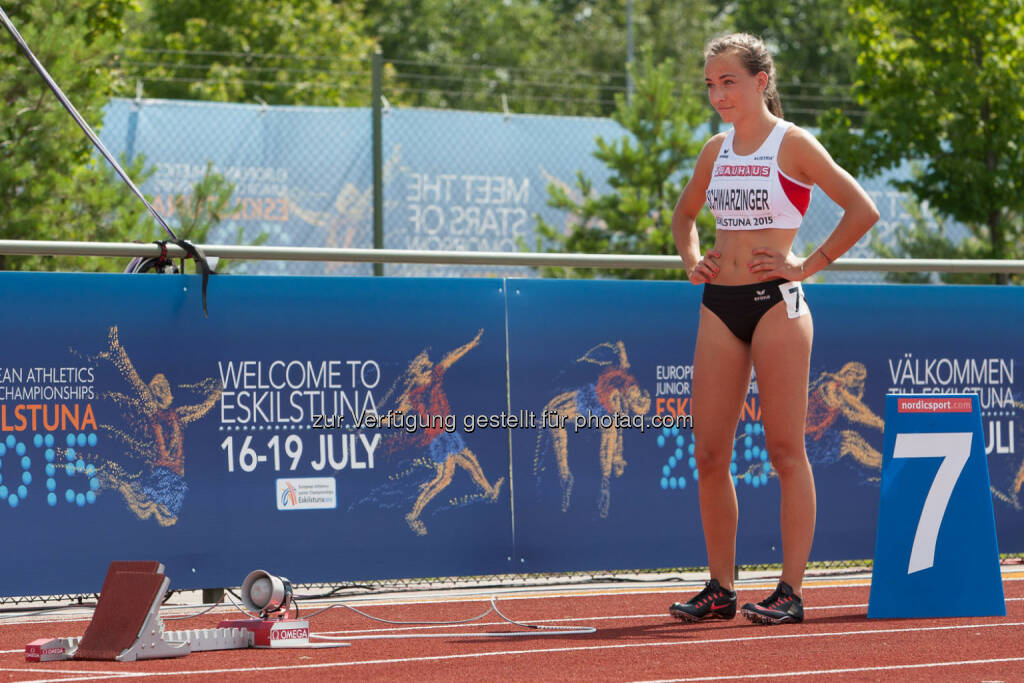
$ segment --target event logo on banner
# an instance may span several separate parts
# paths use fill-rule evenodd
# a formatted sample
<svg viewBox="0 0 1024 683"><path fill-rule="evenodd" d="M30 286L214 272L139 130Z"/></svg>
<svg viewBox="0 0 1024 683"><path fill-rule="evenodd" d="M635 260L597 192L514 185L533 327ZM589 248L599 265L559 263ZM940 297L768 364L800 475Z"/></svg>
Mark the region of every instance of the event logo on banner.
<svg viewBox="0 0 1024 683"><path fill-rule="evenodd" d="M698 475L692 426L691 407L693 366L689 364L656 363L650 373L654 390L654 413L668 422L672 418L676 418L676 425L661 428L653 438L659 453L669 453L651 472L653 481L661 491L686 490L688 480L694 484L698 482ZM730 469L735 486L748 486L754 488L765 486L774 475L765 444L765 436L760 414L760 402L756 378L752 378L741 412L738 428L731 455Z"/></svg>
<svg viewBox="0 0 1024 683"><path fill-rule="evenodd" d="M83 362L57 367L11 365L0 369L0 434L0 465L4 466L0 478L0 499L15 509L29 496L30 489L45 486L47 503L53 508L60 498L82 507L95 502L101 485L96 468L87 455L100 441L94 401L98 398L93 368ZM38 480L38 463L44 462L45 482Z"/></svg>
<svg viewBox="0 0 1024 683"><path fill-rule="evenodd" d="M277 479L276 483L278 495L277 509L285 511L316 509L333 509L337 507L336 480L332 477L304 477L301 478Z"/></svg>
<svg viewBox="0 0 1024 683"><path fill-rule="evenodd" d="M886 428L881 490L868 617L1002 616L1006 614L986 453L982 436L979 397L975 394L889 394L886 399Z"/></svg>
<svg viewBox="0 0 1024 683"><path fill-rule="evenodd" d="M809 460L815 464L832 464L844 459L857 465L865 482L877 482L881 461L880 447L884 421L865 402L864 393L867 370L863 363L851 360L832 371L821 371L811 380L808 391L808 410L805 432ZM771 465L760 414L760 399L755 375L752 379L741 413L730 465L734 484L756 488L767 485L770 478L777 476ZM656 436L658 449L667 449L671 453L658 472L660 489L685 489L688 479L696 484L698 478L692 432L675 427L665 429ZM655 368L655 390L654 407L656 415L684 417L689 415L692 387L692 365L657 364Z"/></svg>

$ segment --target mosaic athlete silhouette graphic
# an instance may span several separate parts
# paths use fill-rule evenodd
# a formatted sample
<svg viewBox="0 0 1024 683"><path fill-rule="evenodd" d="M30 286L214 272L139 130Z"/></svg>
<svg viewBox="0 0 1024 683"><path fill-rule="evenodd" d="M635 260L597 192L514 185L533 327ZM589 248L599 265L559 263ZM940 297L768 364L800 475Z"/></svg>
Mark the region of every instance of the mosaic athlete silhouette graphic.
<svg viewBox="0 0 1024 683"><path fill-rule="evenodd" d="M607 342L596 345L575 361L605 366L596 381L555 396L544 406L544 415L548 416L547 424L539 431L534 461L534 475L539 478L545 468L543 463L545 434L549 438L556 463L562 491L561 509L565 513L569 508L574 479L569 465L568 450L568 436L565 428L557 426L572 423L578 415L645 415L650 407L650 393L641 390L634 376L626 370L630 367L623 341L614 344ZM610 484L612 473L616 478L623 475L627 462L623 457L623 443L620 429L614 425L601 429L599 456L601 483L598 501L599 517L607 518L610 505Z"/></svg>
<svg viewBox="0 0 1024 683"><path fill-rule="evenodd" d="M848 362L837 372L823 372L810 385L805 433L819 442L840 416L854 424L884 431L884 420L873 412L863 401L864 387L867 374L866 366L858 362ZM839 457L848 455L868 468L881 470L882 454L869 444L859 432L853 429L841 429L840 434Z"/></svg>
<svg viewBox="0 0 1024 683"><path fill-rule="evenodd" d="M426 507L435 497L449 486L457 469L465 470L483 493L484 498L491 501L497 500L505 477L497 479L493 485L489 483L477 458L457 432L445 430L442 426L451 411L443 385L444 375L450 367L478 345L483 333L481 328L472 340L448 353L436 365L429 359L429 350L425 349L416 356L398 381L402 385L395 410L405 415L414 415L427 427L410 432L405 432L385 442L385 453L412 448L426 451L426 458L419 459L419 464L428 464L433 476L419 486L418 495L405 519L410 528L418 535L427 535L427 529L420 517ZM387 414L381 422L387 424Z"/></svg>
<svg viewBox="0 0 1024 683"><path fill-rule="evenodd" d="M196 404L175 407L170 384L164 373L156 373L147 384L140 377L119 339L117 326L111 326L108 337L108 349L96 354L95 359L109 360L129 386L131 393L109 392L104 395L120 407L130 432L107 425L99 426L125 445L129 457L141 461L143 470L130 474L118 463L109 461L99 469L105 486L121 492L129 506L141 520L153 515L161 526L169 526L175 524L186 493L184 437L186 425L199 419L209 412L221 395L222 388L217 378L208 378L194 384L179 385L178 389L199 395L203 398Z"/></svg>
<svg viewBox="0 0 1024 683"><path fill-rule="evenodd" d="M1021 493L1024 488L1024 457L1022 457L1019 467L1014 474L1007 491L1003 491L997 488L994 481L991 485L991 489L995 497L1012 506L1019 511L1024 507L1024 501L1021 500ZM1020 401L1014 400L1014 407L1024 411L1024 401Z"/></svg>

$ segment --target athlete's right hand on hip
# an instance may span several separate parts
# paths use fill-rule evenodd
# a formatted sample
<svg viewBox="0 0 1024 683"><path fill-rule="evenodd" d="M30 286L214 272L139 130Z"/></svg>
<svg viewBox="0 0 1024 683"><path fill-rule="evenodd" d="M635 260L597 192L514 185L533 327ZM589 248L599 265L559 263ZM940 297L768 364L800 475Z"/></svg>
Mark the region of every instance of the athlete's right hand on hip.
<svg viewBox="0 0 1024 683"><path fill-rule="evenodd" d="M687 274L690 282L694 284L702 284L710 281L717 277L720 269L716 260L722 256L719 251L712 249L707 252Z"/></svg>

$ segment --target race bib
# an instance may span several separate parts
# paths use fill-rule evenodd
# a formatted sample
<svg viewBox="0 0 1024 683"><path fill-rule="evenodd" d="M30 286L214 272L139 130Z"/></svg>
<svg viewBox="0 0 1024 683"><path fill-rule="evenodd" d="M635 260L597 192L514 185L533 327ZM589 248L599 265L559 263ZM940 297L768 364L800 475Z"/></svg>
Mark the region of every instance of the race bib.
<svg viewBox="0 0 1024 683"><path fill-rule="evenodd" d="M787 314L789 318L796 318L806 314L809 312L800 282L793 281L783 283L779 285L780 290L786 305Z"/></svg>

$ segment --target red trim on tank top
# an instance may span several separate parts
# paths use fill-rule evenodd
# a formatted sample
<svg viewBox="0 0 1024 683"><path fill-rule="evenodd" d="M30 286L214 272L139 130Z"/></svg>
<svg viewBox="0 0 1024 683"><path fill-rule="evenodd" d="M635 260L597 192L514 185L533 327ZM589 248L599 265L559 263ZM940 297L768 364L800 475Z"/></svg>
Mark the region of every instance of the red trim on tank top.
<svg viewBox="0 0 1024 683"><path fill-rule="evenodd" d="M782 189L789 200L798 211L803 215L805 215L811 199L811 192L812 188L788 177L779 169L778 175Z"/></svg>

